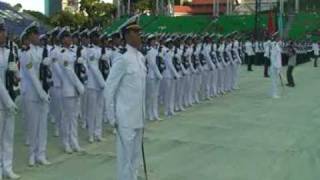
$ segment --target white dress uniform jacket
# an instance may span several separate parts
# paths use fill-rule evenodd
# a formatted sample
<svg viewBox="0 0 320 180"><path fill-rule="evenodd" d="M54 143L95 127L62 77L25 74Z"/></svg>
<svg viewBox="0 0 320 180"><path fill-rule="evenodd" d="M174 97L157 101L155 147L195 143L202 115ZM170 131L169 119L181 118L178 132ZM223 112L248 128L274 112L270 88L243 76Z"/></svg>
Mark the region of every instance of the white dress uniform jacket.
<svg viewBox="0 0 320 180"><path fill-rule="evenodd" d="M143 55L137 50L131 46L127 44L127 52L120 56L116 63L112 67L108 78L106 84L106 103L107 110L109 111L110 120L115 120L119 127L130 128L143 128L144 124L145 108L145 96L146 74L145 59Z"/></svg>

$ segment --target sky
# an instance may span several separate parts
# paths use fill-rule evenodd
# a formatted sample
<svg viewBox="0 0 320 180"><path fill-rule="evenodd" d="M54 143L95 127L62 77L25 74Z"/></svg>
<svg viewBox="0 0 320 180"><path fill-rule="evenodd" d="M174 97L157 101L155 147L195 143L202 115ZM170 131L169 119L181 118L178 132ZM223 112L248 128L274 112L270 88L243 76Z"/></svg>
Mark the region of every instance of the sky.
<svg viewBox="0 0 320 180"><path fill-rule="evenodd" d="M23 8L23 9L32 10L38 11L44 13L45 6L44 4L45 0L0 0L1 1L6 2L12 5L14 5L18 3L22 3L21 4ZM102 1L111 3L114 1L112 0L102 0Z"/></svg>
<svg viewBox="0 0 320 180"><path fill-rule="evenodd" d="M45 9L44 0L0 0L1 1L6 2L12 5L16 5L15 4L19 3L21 4L23 9L39 11L43 13L44 13L44 7Z"/></svg>

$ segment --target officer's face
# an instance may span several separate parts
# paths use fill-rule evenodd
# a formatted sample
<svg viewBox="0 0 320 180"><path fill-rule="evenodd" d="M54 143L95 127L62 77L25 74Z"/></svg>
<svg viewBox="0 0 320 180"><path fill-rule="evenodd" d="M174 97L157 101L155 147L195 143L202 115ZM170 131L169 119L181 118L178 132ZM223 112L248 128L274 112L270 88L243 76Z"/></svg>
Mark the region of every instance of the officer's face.
<svg viewBox="0 0 320 180"><path fill-rule="evenodd" d="M156 44L156 40L154 39L153 38L150 42L151 47L152 46L155 46Z"/></svg>
<svg viewBox="0 0 320 180"><path fill-rule="evenodd" d="M30 41L26 38L25 37L22 41L22 45L28 46L30 43Z"/></svg>
<svg viewBox="0 0 320 180"><path fill-rule="evenodd" d="M117 37L113 37L112 39L114 47L115 46L119 46L121 43L121 39Z"/></svg>
<svg viewBox="0 0 320 180"><path fill-rule="evenodd" d="M126 34L126 39L127 43L131 45L136 48L139 48L141 46L141 42L140 29L130 29Z"/></svg>
<svg viewBox="0 0 320 180"><path fill-rule="evenodd" d="M6 41L6 31L2 30L0 32L0 44L4 44Z"/></svg>
<svg viewBox="0 0 320 180"><path fill-rule="evenodd" d="M73 40L73 44L77 45L79 41L78 38L74 37Z"/></svg>
<svg viewBox="0 0 320 180"><path fill-rule="evenodd" d="M82 44L86 46L87 45L88 45L90 40L86 37L83 37L81 43L82 41Z"/></svg>
<svg viewBox="0 0 320 180"><path fill-rule="evenodd" d="M72 43L72 38L69 36L67 36L63 38L63 45L66 47L70 47Z"/></svg>
<svg viewBox="0 0 320 180"><path fill-rule="evenodd" d="M29 35L29 39L31 43L35 45L39 45L40 44L39 35L38 33L32 33Z"/></svg>

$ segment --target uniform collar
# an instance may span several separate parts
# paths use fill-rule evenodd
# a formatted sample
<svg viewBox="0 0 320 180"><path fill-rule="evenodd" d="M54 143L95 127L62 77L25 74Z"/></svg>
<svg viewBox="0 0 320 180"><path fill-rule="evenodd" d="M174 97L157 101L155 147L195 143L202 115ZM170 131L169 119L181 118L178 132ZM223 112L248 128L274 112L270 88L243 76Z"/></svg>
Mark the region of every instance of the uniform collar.
<svg viewBox="0 0 320 180"><path fill-rule="evenodd" d="M127 43L126 48L128 52L132 52L136 53L139 51L137 49L128 44Z"/></svg>
<svg viewBox="0 0 320 180"><path fill-rule="evenodd" d="M31 49L33 49L37 47L36 45L30 43L30 45L29 45Z"/></svg>

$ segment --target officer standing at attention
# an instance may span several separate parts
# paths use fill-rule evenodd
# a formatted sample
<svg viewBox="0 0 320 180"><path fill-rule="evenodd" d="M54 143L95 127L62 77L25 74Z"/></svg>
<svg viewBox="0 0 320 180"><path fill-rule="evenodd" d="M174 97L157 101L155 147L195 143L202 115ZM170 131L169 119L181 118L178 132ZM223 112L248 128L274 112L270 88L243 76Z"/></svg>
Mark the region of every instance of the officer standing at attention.
<svg viewBox="0 0 320 180"><path fill-rule="evenodd" d="M288 50L289 57L288 64L287 75L287 79L288 83L286 85L289 87L295 87L295 84L294 79L292 74L293 74L294 67L296 66L296 59L297 55L296 54L295 43L291 41L290 43L289 41L289 44L287 48Z"/></svg>
<svg viewBox="0 0 320 180"><path fill-rule="evenodd" d="M269 77L269 73L268 75L269 72L268 72L270 64L270 56L271 42L270 40L266 38L263 44L264 48L264 77L267 78Z"/></svg>
<svg viewBox="0 0 320 180"><path fill-rule="evenodd" d="M18 70L17 65L14 61L9 60L18 54L13 54L12 43L9 48L5 46L6 40L6 32L4 20L0 18L0 63L1 67L0 72L0 149L1 147L0 156L0 180L4 177L7 177L11 179L18 179L21 177L14 173L12 169L13 151L14 130L15 124L14 115L17 109L13 97L9 95L11 94L8 90L6 86L8 80L9 80L6 76L7 72L12 71L14 76Z"/></svg>
<svg viewBox="0 0 320 180"><path fill-rule="evenodd" d="M101 55L101 49L98 44L99 40L98 27L94 27L89 33L89 36L91 40L91 44L89 48L89 58L87 63L88 67L88 71L87 94L87 99L86 101L87 107L85 110L87 111L86 116L86 122L88 123L89 141L91 144L95 141L102 141L102 124L104 107L103 96L104 89L105 85L105 81L103 76L99 69L99 62Z"/></svg>
<svg viewBox="0 0 320 180"><path fill-rule="evenodd" d="M246 59L248 66L247 70L250 71L252 71L252 65L254 60L255 54L253 48L253 43L252 45L253 38L250 42L249 38L245 43L245 49Z"/></svg>
<svg viewBox="0 0 320 180"><path fill-rule="evenodd" d="M315 40L312 44L312 49L313 53L314 65L312 66L316 67L318 66L318 62L317 64L319 57L320 59L320 52L319 54L320 48L319 42L318 44Z"/></svg>
<svg viewBox="0 0 320 180"><path fill-rule="evenodd" d="M80 146L78 140L78 119L77 119L80 107L78 106L81 96L84 92L84 86L78 78L76 74L74 69L74 65L76 61L76 52L73 52L71 48L72 40L70 32L67 27L64 27L58 35L62 43L62 47L60 53L59 59L61 59L60 63L61 69L61 76L62 88L61 92L62 98L61 97L62 105L62 121L61 125L63 129L62 141L64 146L65 153L71 153L74 151L78 152L84 150Z"/></svg>
<svg viewBox="0 0 320 180"><path fill-rule="evenodd" d="M272 98L277 99L281 97L278 94L278 84L279 80L281 77L282 59L281 52L282 54L282 49L280 45L281 43L279 36L278 39L274 42L272 43L270 61L271 59L271 68L270 70L271 74L272 86L272 90L271 92Z"/></svg>
<svg viewBox="0 0 320 180"><path fill-rule="evenodd" d="M141 162L141 147L143 136L143 131L145 115L145 106L146 74L145 59L141 52L138 50L141 46L141 40L140 33L141 29L138 23L138 16L134 16L120 26L120 30L127 44L126 47L126 51L115 62L112 67L108 78L106 84L106 104L109 116L110 124L117 128L117 170L118 180L137 180L138 172Z"/></svg>
<svg viewBox="0 0 320 180"><path fill-rule="evenodd" d="M36 162L45 165L52 164L47 161L46 155L47 137L47 120L49 104L49 96L43 88L41 82L39 78L40 68L40 63L42 63L42 54L42 49L38 47L39 43L39 37L38 24L32 22L24 31L26 38L30 40L29 49L24 53L22 53L20 62L21 64L21 74L22 94L25 98L25 111L26 119L28 123L28 138L30 142L29 151L29 166L34 166ZM43 61L47 61L50 59L47 59Z"/></svg>
<svg viewBox="0 0 320 180"><path fill-rule="evenodd" d="M150 50L147 53L146 58L148 70L147 81L147 116L149 120L160 120L159 113L159 108L158 106L159 102L158 102L160 86L160 82L162 79L162 75L160 70L157 64L157 60L159 61L162 59L157 59L158 54L158 50L156 48L156 38L154 35L150 35L147 37L148 41Z"/></svg>

